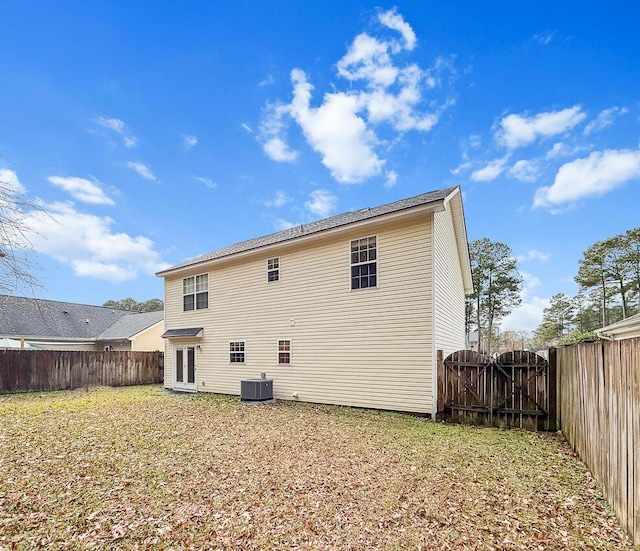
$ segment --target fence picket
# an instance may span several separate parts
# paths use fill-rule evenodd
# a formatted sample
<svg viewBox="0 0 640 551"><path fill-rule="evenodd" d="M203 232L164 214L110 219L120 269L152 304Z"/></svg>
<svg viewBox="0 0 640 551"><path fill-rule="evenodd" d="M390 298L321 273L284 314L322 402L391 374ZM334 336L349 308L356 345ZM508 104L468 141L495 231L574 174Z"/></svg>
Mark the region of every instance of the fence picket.
<svg viewBox="0 0 640 551"><path fill-rule="evenodd" d="M635 545L640 544L640 338L581 344L552 350L551 354L556 356L558 384L558 419L564 436L592 473L622 525L631 536Z"/></svg>

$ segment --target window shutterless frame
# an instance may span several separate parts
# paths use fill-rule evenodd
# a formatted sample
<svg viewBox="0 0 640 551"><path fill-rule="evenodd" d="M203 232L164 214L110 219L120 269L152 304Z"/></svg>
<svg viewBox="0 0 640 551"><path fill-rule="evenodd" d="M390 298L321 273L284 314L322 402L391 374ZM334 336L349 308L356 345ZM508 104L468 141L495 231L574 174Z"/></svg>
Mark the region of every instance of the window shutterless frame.
<svg viewBox="0 0 640 551"><path fill-rule="evenodd" d="M246 363L245 348L245 341L229 341L229 363L239 363L243 364Z"/></svg>
<svg viewBox="0 0 640 551"><path fill-rule="evenodd" d="M194 276L183 278L183 311L190 311L204 309L208 309L208 273L207 273Z"/></svg>
<svg viewBox="0 0 640 551"><path fill-rule="evenodd" d="M351 240L350 245L350 278L352 290L377 287L378 283L378 236L369 236L367 237Z"/></svg>
<svg viewBox="0 0 640 551"><path fill-rule="evenodd" d="M267 260L267 282L274 282L279 281L280 277L280 257L275 257Z"/></svg>
<svg viewBox="0 0 640 551"><path fill-rule="evenodd" d="M278 339L277 343L278 353L277 363L280 365L291 365L291 356L292 350L291 343L291 339Z"/></svg>

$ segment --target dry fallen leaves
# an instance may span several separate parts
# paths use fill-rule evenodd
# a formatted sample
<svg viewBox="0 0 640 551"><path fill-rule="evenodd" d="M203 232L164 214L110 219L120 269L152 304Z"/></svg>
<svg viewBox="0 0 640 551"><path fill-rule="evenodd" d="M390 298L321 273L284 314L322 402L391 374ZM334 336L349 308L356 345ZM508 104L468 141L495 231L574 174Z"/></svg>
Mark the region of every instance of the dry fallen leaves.
<svg viewBox="0 0 640 551"><path fill-rule="evenodd" d="M588 473L558 435L445 425L402 414L287 402L255 407L240 404L237 398L209 394L175 395L154 386L0 397L0 549L239 549L370 550L374 549L475 550L633 549Z"/></svg>

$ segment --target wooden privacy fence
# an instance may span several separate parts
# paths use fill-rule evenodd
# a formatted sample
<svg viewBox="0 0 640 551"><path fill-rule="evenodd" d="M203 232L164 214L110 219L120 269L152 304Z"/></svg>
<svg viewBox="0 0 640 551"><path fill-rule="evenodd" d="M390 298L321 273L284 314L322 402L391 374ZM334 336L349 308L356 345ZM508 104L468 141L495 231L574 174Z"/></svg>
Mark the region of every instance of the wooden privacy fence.
<svg viewBox="0 0 640 551"><path fill-rule="evenodd" d="M0 393L72 389L93 386L121 386L163 382L163 352L123 352L36 350L0 350Z"/></svg>
<svg viewBox="0 0 640 551"><path fill-rule="evenodd" d="M558 415L561 428L567 440L592 473L622 525L631 536L636 546L640 546L640 338L575 345L550 350L550 360L556 359L558 372Z"/></svg>
<svg viewBox="0 0 640 551"><path fill-rule="evenodd" d="M438 415L452 421L485 424L494 426L523 428L531 430L556 430L555 372L543 357L528 351L515 351L504 353L494 359L470 350L460 350L443 359L442 352L438 351Z"/></svg>

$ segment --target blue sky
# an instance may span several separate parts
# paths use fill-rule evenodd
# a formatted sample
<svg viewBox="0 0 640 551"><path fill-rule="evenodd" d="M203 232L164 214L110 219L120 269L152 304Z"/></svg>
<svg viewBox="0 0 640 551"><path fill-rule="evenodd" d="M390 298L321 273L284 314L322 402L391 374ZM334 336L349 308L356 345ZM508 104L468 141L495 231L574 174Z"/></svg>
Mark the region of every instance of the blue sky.
<svg viewBox="0 0 640 551"><path fill-rule="evenodd" d="M395 3L271 1L205 2L44 2L8 0L2 3L3 31L0 36L0 180L13 188L29 192L52 216L31 215L44 298L95 304L131 296L139 301L162 296L163 286L155 271L226 245L341 212L382 204L458 183L462 187L469 240L485 237L510 245L525 279L523 306L502 322L503 329L534 330L551 295L578 292L573 279L583 251L596 241L640 225L638 206L640 171L640 49L637 31L640 9L638 2L399 2Z"/></svg>

